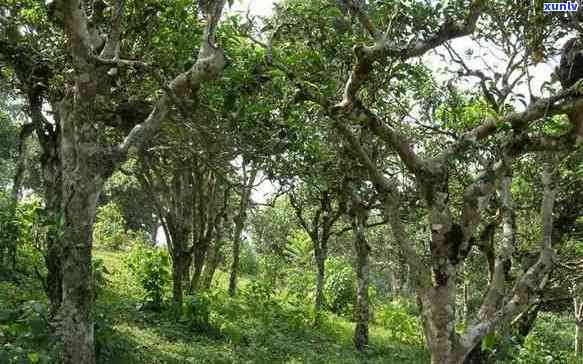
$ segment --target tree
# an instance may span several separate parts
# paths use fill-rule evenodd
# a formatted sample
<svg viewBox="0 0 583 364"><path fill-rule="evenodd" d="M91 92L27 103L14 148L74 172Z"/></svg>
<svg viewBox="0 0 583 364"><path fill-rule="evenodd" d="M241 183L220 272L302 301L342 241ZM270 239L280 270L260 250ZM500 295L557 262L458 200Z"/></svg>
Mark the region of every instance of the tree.
<svg viewBox="0 0 583 364"><path fill-rule="evenodd" d="M115 97L111 93L111 77L124 67L149 68L145 62L120 59L124 1L116 1L113 6L109 26L100 27L107 22L103 13L104 7L90 7L87 2L63 0L50 3L49 14L55 24L63 26L67 48L66 53L70 58L73 72L60 91L60 99L54 110L59 127L52 132L57 142L52 150L60 157L57 163L60 179L57 183L60 198L58 210L62 219L63 236L59 259L62 263L62 303L59 309L59 334L63 341L62 363L91 363L95 362L94 351L92 313L91 277L91 237L97 202L104 182L130 153L138 149L154 135L173 103L195 93L201 83L216 76L224 66L225 61L222 50L215 45L215 31L225 1L210 1L203 10L207 22L197 61L186 72L180 73L168 86L164 85L165 93L158 100L146 119L133 127L122 142L112 145L106 141L103 102L115 102ZM18 19L20 9L8 9L8 22L12 19ZM36 112L40 116L42 99L35 96ZM11 40L18 39L19 27L12 26ZM100 32L107 28L106 35Z"/></svg>
<svg viewBox="0 0 583 364"><path fill-rule="evenodd" d="M257 177L258 171L257 166L250 166L246 160L243 159L241 169L241 188L239 206L236 214L234 217L234 231L232 240L233 244L232 261L229 280L228 292L230 296L235 296L237 285L237 279L239 267L240 249L240 245L242 237L242 233L246 222L248 207L251 201L251 194Z"/></svg>
<svg viewBox="0 0 583 364"><path fill-rule="evenodd" d="M398 242L414 272L428 346L434 363L461 363L480 339L504 322L510 321L528 307L530 298L536 294L536 284L546 277L551 267L552 252L550 242L553 223L552 213L556 191L556 150L574 150L579 126L575 125L559 135L528 135L527 130L535 121L545 117L572 112L580 107L582 99L566 97L577 95L573 87L548 98L534 99L523 112L506 111L512 107L499 107L500 114L477 122L450 143L427 149L424 143L415 143L408 134L408 128L392 124L378 113L391 111L384 105L385 99L375 97L375 83L365 88L372 72L387 72L406 67L405 61L418 57L450 40L473 33L480 15L487 10L490 16L501 19L495 8L486 6L483 1L471 1L463 17L452 17L449 12L440 26L433 17L413 41L400 45L394 41L393 27L402 20L394 18L385 33L375 26L375 19L386 10L381 7L372 8L372 18L360 3L346 2L347 13L357 18L364 31L375 41L373 45L358 44L354 47L355 63L343 88L342 101L335 103L329 95L325 75L321 86L313 87L302 70L274 61L273 65L293 81L299 90L297 100L319 105L352 150L354 156L368 171L368 179L374 183L385 203L384 211ZM544 228L541 238L539 260L509 289L505 288L505 268L509 263L515 243L515 215L511 192L513 160L516 156L542 149L551 155L545 159L544 184L541 224ZM460 267L472 247L478 241L474 237L482 219L481 214L497 190L504 228L500 255L495 258L490 285L477 319L460 335L455 330L457 277ZM430 260L426 261L407 237L399 216L399 186L396 180L386 176L353 133L356 128L367 128L385 148L393 151L407 169L407 178L412 178L423 202L431 236L429 244ZM459 158L467 166L472 165L468 153L476 143L484 143L499 135L505 135L497 140L498 154L483 165L483 173L456 196L450 190L453 167ZM444 9L424 8L425 14L436 14ZM296 55L309 53L308 49L295 48ZM324 53L324 41L315 40L311 47L318 43ZM298 11L291 5L280 13ZM511 14L519 22L528 16ZM459 211L454 211L454 202L462 204ZM333 59L328 68L342 63ZM366 100L374 105L375 109L365 106ZM383 65L392 63L393 67L388 69Z"/></svg>
<svg viewBox="0 0 583 364"><path fill-rule="evenodd" d="M326 261L328 257L328 242L333 232L332 228L343 213L342 208L333 206L333 192L325 188L320 190L316 185L311 187L315 189L310 191L310 186L303 186L308 188L303 191L290 191L288 195L290 203L294 210L299 224L309 236L313 246L314 256L317 270L315 299L314 304L314 325L317 326L321 324L321 313L324 304L325 268Z"/></svg>
<svg viewBox="0 0 583 364"><path fill-rule="evenodd" d="M352 220L352 228L354 232L354 246L356 254L357 297L356 301L355 310L356 326L353 340L357 350L361 351L365 350L368 345L369 333L368 327L369 315L369 271L370 269L369 256L371 248L367 242L365 234L365 227L368 216L368 210L357 191L350 191L350 203L348 209L348 213ZM354 186L348 186L350 190Z"/></svg>

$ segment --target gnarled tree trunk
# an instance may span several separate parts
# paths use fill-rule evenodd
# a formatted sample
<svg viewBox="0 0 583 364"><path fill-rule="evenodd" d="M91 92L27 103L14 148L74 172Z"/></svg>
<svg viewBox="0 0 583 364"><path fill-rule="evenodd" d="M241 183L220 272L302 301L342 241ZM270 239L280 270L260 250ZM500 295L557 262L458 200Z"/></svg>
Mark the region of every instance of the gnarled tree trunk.
<svg viewBox="0 0 583 364"><path fill-rule="evenodd" d="M62 363L86 363L90 364L95 362L92 308L93 304L92 251L92 236L98 198L102 189L105 177L110 175L112 162L98 141L97 131L91 120L96 80L87 73L77 83L77 87L60 103L61 131L62 192L61 209L63 216L62 266L63 270L62 283L62 302L58 314L60 335L63 341Z"/></svg>

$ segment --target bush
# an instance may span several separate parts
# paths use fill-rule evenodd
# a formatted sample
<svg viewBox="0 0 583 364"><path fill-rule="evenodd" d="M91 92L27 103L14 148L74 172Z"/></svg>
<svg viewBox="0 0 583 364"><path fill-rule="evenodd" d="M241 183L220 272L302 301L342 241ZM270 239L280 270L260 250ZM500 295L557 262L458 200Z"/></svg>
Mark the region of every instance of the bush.
<svg viewBox="0 0 583 364"><path fill-rule="evenodd" d="M257 275L258 269L258 264L257 255L255 251L248 241L244 240L241 243L241 252L239 264L239 269L241 274L245 274L253 276Z"/></svg>
<svg viewBox="0 0 583 364"><path fill-rule="evenodd" d="M329 310L335 313L348 317L352 315L356 295L355 274L352 267L344 259L337 257L328 258L327 271L328 275L324 291L325 299Z"/></svg>
<svg viewBox="0 0 583 364"><path fill-rule="evenodd" d="M422 328L419 317L411 312L413 310L409 301L399 299L389 302L389 303L378 308L376 315L377 322L389 330L391 340L395 340L404 343L422 345L423 341Z"/></svg>
<svg viewBox="0 0 583 364"><path fill-rule="evenodd" d="M92 260L93 282L93 291L94 299L96 300L98 296L102 293L105 287L108 282L106 275L110 273L105 266L103 259L96 258Z"/></svg>
<svg viewBox="0 0 583 364"><path fill-rule="evenodd" d="M109 202L109 203L99 208L97 213L93 236L95 244L113 250L118 250L125 246L129 245L129 238L125 230L125 220L122 214L121 210L115 202Z"/></svg>
<svg viewBox="0 0 583 364"><path fill-rule="evenodd" d="M15 309L3 309L0 313L0 363L51 363L53 354L50 350L50 337L47 308L45 305L37 301L27 301Z"/></svg>
<svg viewBox="0 0 583 364"><path fill-rule="evenodd" d="M202 292L198 294L185 296L183 306L182 319L181 321L188 324L192 331L207 332L211 327L210 323L211 307L211 302L208 296Z"/></svg>
<svg viewBox="0 0 583 364"><path fill-rule="evenodd" d="M572 322L572 318L565 314L541 312L538 317L535 326L526 338L522 348L516 347L518 355L514 352L510 351L511 357L516 357L515 363L533 364L542 363L574 363L574 326Z"/></svg>
<svg viewBox="0 0 583 364"><path fill-rule="evenodd" d="M36 274L38 268L44 264L39 265L38 258L41 254L40 253L45 247L47 236L55 230L55 224L47 219L46 213L42 206L42 202L38 197L32 196L16 204L4 193L0 192L0 256L3 260L0 266L0 273L13 276L17 272L29 275ZM36 260L34 265L29 264L31 258Z"/></svg>
<svg viewBox="0 0 583 364"><path fill-rule="evenodd" d="M169 283L170 278L169 267L169 260L166 251L140 244L135 246L124 260L131 274L135 276L137 280L144 292L143 298L146 303L146 307L155 310L159 310L162 305L164 293Z"/></svg>

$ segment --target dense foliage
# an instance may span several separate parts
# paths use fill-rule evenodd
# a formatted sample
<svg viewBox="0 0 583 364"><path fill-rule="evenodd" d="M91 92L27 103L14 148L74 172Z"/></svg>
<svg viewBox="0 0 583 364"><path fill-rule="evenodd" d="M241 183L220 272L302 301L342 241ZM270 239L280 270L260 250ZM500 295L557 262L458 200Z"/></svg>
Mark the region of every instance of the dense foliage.
<svg viewBox="0 0 583 364"><path fill-rule="evenodd" d="M583 2L575 12L545 12L543 1L477 0L295 0L240 2L221 0L5 0L0 3L0 363L417 363L448 364L513 363L576 363L583 358L583 43Z"/></svg>

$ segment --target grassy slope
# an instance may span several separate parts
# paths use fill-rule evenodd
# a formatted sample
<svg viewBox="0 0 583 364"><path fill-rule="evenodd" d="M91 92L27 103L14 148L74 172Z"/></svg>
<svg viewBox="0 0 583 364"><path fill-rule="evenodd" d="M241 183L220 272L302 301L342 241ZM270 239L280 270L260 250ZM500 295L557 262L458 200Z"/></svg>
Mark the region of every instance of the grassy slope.
<svg viewBox="0 0 583 364"><path fill-rule="evenodd" d="M259 322L255 311L261 308L248 306L240 299L225 299L225 311L230 305L235 312L230 321L223 321L220 334L196 334L165 316L139 311L139 291L123 268L122 254L97 250L94 256L103 259L109 272L109 284L98 300L97 316L106 318L110 330L99 336L99 340L105 341L109 350L103 362L118 363L290 363L427 363L427 355L422 346L411 346L389 341L390 332L380 327L371 326L371 348L367 354L355 353L351 343L353 324L342 318L334 317L326 320L321 330L313 330L307 324L294 325L284 321ZM218 276L219 285L224 284L225 277Z"/></svg>

